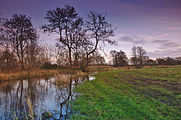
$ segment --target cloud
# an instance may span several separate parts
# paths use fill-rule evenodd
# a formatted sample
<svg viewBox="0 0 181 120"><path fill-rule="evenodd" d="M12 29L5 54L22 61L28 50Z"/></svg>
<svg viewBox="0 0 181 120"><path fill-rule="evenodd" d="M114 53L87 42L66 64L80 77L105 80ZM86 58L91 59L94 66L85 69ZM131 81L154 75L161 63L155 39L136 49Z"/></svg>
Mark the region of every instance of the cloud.
<svg viewBox="0 0 181 120"><path fill-rule="evenodd" d="M174 46L174 43L173 42L169 42L173 40L159 39L161 38L166 35L164 34L161 35L157 36L150 36L136 35L126 35L122 36L119 40L122 42L126 42L136 44L157 44L161 45L162 44L166 44L163 46L166 46L168 42L169 45L169 43Z"/></svg>
<svg viewBox="0 0 181 120"><path fill-rule="evenodd" d="M160 44L169 42L171 40L154 40L149 43L155 43Z"/></svg>
<svg viewBox="0 0 181 120"><path fill-rule="evenodd" d="M180 57L181 56L180 52L181 54L181 46L180 48L169 50L158 50L151 52L147 52L148 55L152 58L165 57Z"/></svg>
<svg viewBox="0 0 181 120"><path fill-rule="evenodd" d="M120 38L121 43L122 42L127 42L135 44L145 44L146 43L144 39L139 37L140 36L131 35L127 35Z"/></svg>
<svg viewBox="0 0 181 120"><path fill-rule="evenodd" d="M122 42L132 43L136 45L138 44L142 45L140 44L149 45L156 44L162 47L159 48L168 47L176 47L181 46L177 43L172 41L174 40L161 39L164 35L165 37L165 34L161 34L163 35L155 36L145 36L141 35L143 36L139 35L125 35L121 37L120 37L119 41Z"/></svg>
<svg viewBox="0 0 181 120"><path fill-rule="evenodd" d="M157 44L158 45L158 49L164 50L162 49L166 50L169 50L176 49L180 47L181 47L181 46L177 41L171 40L154 40L149 43L151 44Z"/></svg>
<svg viewBox="0 0 181 120"><path fill-rule="evenodd" d="M167 42L163 44L159 47L162 48L174 48L174 49L181 46L181 45L175 42Z"/></svg>

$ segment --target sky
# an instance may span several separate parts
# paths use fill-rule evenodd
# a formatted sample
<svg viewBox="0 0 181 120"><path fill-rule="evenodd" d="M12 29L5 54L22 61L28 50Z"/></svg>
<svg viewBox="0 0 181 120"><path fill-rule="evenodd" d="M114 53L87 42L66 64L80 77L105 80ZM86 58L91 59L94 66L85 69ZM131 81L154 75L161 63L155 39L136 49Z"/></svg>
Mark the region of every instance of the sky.
<svg viewBox="0 0 181 120"><path fill-rule="evenodd" d="M181 56L181 0L0 0L0 13L1 17L9 18L15 13L22 13L27 15L31 17L34 26L37 30L40 37L39 38L40 43L52 44L54 46L57 35L54 34L50 35L44 34L39 28L41 25L46 24L46 20L44 18L47 10L54 9L57 7L63 7L66 3L74 7L81 17L85 18L89 10L94 10L103 13L107 13L107 21L113 25L116 28L115 33L115 38L111 38L117 42L117 46L111 46L107 44L101 45L107 55L112 50L122 51L126 52L127 56L131 58L131 48L134 46L141 46L147 51L147 55L151 58L164 57L177 57Z"/></svg>

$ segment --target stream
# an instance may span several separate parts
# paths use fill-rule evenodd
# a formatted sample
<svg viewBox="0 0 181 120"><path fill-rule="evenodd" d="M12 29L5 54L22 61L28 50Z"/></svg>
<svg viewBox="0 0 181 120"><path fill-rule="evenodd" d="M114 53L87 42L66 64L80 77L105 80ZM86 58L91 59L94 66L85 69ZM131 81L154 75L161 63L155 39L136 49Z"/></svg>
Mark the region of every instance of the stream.
<svg viewBox="0 0 181 120"><path fill-rule="evenodd" d="M74 79L69 79L67 83L56 84L56 77L50 78L37 80L37 79L10 81L0 83L0 119L3 120L10 120L14 119L23 120L27 119L44 120L44 119L51 120L65 120L70 118L70 116L76 111L72 111L70 102L68 101L75 100L76 100L79 95L79 94L74 92L74 88L79 85L85 81L89 81L95 79L94 77L90 76L83 76L85 77L81 77ZM33 114L32 116L30 115L31 111L31 109ZM29 102L31 104L28 104L28 100Z"/></svg>

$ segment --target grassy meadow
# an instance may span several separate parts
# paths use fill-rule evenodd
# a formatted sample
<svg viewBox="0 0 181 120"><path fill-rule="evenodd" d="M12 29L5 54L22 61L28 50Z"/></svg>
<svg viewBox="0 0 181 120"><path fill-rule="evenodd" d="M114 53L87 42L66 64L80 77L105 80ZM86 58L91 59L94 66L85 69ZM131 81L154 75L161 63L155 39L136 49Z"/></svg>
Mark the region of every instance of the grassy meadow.
<svg viewBox="0 0 181 120"><path fill-rule="evenodd" d="M82 93L81 95L77 100L72 102L73 106L73 110L76 111L72 118L73 119L98 120L121 120L119 119L128 120L181 120L181 68L146 68L142 69L136 69L122 70L102 72L95 75L96 79L92 81L83 83L84 84L76 88L76 92Z"/></svg>

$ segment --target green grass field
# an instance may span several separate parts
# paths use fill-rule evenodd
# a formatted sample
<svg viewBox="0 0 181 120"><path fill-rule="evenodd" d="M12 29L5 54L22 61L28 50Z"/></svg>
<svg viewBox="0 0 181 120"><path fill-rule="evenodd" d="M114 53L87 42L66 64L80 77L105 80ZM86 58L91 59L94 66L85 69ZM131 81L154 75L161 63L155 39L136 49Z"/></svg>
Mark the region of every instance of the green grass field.
<svg viewBox="0 0 181 120"><path fill-rule="evenodd" d="M181 120L181 68L150 68L146 69L142 69L122 70L118 71L104 72L96 74L96 80L90 81L91 82L86 82L82 85L76 88L76 92L83 94L75 101L73 101L73 110L77 112L72 116L72 119L81 119L90 120L88 119L97 120L121 120L119 119L128 120Z"/></svg>

